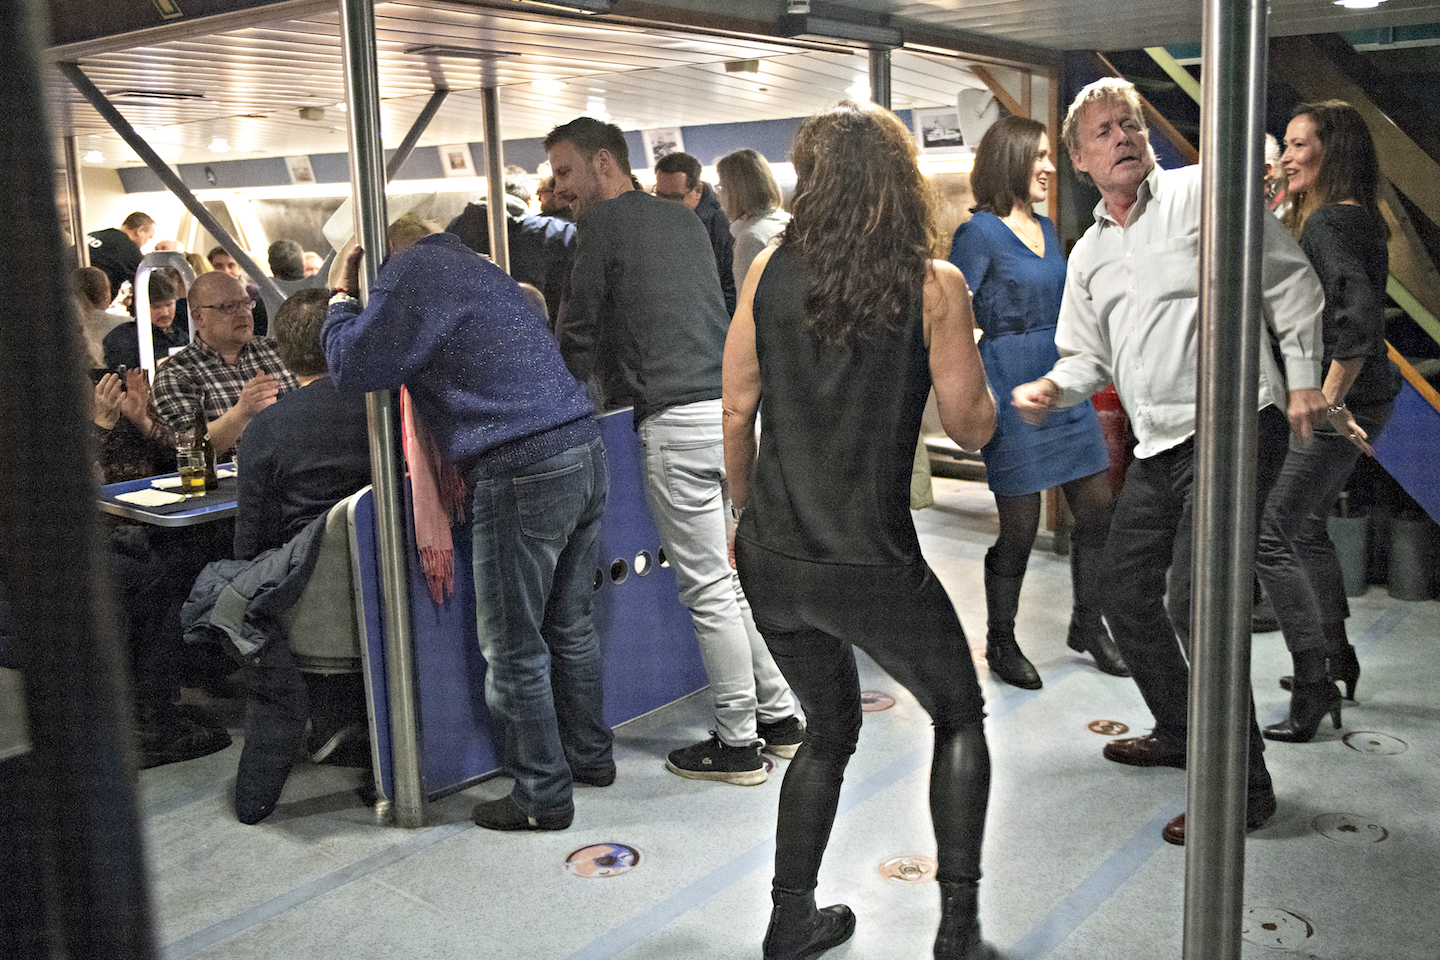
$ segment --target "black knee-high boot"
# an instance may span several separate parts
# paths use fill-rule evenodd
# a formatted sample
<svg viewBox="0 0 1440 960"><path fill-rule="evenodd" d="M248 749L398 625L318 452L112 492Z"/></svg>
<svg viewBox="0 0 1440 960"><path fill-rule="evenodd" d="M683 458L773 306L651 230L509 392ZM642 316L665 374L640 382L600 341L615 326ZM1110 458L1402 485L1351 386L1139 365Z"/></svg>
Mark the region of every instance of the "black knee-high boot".
<svg viewBox="0 0 1440 960"><path fill-rule="evenodd" d="M789 763L782 786L777 821L775 873L772 889L773 910L763 947L764 960L804 960L846 941L853 934L855 919L848 906L836 905L816 910L814 896L819 866L832 828L848 756L835 756L818 751L805 743Z"/></svg>
<svg viewBox="0 0 1440 960"><path fill-rule="evenodd" d="M1072 575L1073 604L1067 644L1072 650L1091 653L1100 671L1119 677L1130 677L1130 671L1102 619L1099 599L1100 579L1102 574L1103 538L1097 544L1077 535L1072 541L1070 558Z"/></svg>
<svg viewBox="0 0 1440 960"><path fill-rule="evenodd" d="M990 759L982 724L976 723L945 734L937 729L930 787L931 814L937 841L938 877L941 894L942 916L933 951L936 960L980 960L990 954L981 939L978 911L978 887L981 853L990 782Z"/></svg>
<svg viewBox="0 0 1440 960"><path fill-rule="evenodd" d="M984 566L984 584L987 606L987 660L991 673L1007 683L1025 689L1040 689L1044 684L1037 670L1020 649L1014 633L1014 623L1024 575L1023 570L1016 576L1003 576L995 571L995 551L993 547L987 554Z"/></svg>

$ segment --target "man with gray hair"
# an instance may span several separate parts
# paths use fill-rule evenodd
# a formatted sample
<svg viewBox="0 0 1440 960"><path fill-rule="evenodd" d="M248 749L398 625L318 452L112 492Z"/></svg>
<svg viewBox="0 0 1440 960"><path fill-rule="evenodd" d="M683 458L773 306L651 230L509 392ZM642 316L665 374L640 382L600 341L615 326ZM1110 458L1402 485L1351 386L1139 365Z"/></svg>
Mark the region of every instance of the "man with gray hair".
<svg viewBox="0 0 1440 960"><path fill-rule="evenodd" d="M1101 602L1117 643L1157 724L1150 735L1112 741L1104 748L1105 758L1128 765L1186 767L1194 460L1198 374L1200 169L1193 167L1167 171L1157 168L1137 92L1129 82L1107 77L1082 89L1066 115L1062 135L1077 174L1101 191L1094 223L1072 251L1056 334L1059 361L1046 376L1014 389L1012 402L1023 417L1037 424L1050 409L1073 405L1114 381L1138 442L1112 522L1104 566L1109 570ZM1260 348L1258 502L1262 504L1288 447L1287 425L1305 439L1326 408L1319 386L1321 288L1303 253L1273 217L1264 218L1262 283L1265 318L1285 360L1284 380L1267 346ZM1247 829L1258 829L1276 812L1276 799L1251 707ZM1163 828L1165 841L1184 844L1184 814Z"/></svg>

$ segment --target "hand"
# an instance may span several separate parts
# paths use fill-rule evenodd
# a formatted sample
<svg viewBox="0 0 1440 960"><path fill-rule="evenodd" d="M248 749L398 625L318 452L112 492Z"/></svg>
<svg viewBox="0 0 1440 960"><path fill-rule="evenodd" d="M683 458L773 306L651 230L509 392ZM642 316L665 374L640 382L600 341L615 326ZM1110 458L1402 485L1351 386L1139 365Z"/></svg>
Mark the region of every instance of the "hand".
<svg viewBox="0 0 1440 960"><path fill-rule="evenodd" d="M1317 388L1290 390L1287 414L1292 432L1297 435L1307 444L1312 438L1314 425L1325 421L1328 404L1322 392Z"/></svg>
<svg viewBox="0 0 1440 960"><path fill-rule="evenodd" d="M1046 377L1037 380L1017 386L1012 391L1012 405L1025 422L1036 426L1040 425L1048 414L1055 406L1059 397L1059 387Z"/></svg>
<svg viewBox="0 0 1440 960"><path fill-rule="evenodd" d="M729 565L732 570L737 570L735 554L735 550L736 532L738 528L739 519L738 515L733 514L727 526L727 544Z"/></svg>
<svg viewBox="0 0 1440 960"><path fill-rule="evenodd" d="M242 389L238 404L249 419L277 401L280 387L280 381L277 375L266 372L258 375L246 383Z"/></svg>
<svg viewBox="0 0 1440 960"><path fill-rule="evenodd" d="M141 368L133 368L125 372L125 390L120 394L119 412L130 420L144 432L148 431L150 425L149 410L149 389L145 370Z"/></svg>
<svg viewBox="0 0 1440 960"><path fill-rule="evenodd" d="M104 430L112 429L119 420L123 395L120 378L115 373L106 373L95 386L93 421Z"/></svg>
<svg viewBox="0 0 1440 960"><path fill-rule="evenodd" d="M1373 448L1368 442L1368 435L1364 429L1359 426L1350 410L1342 409L1333 413L1327 413L1327 418L1330 425L1339 435L1347 439L1368 456L1375 457Z"/></svg>
<svg viewBox="0 0 1440 960"><path fill-rule="evenodd" d="M360 262L365 250L357 244L347 256L345 264L345 289L352 296L357 297L360 290Z"/></svg>

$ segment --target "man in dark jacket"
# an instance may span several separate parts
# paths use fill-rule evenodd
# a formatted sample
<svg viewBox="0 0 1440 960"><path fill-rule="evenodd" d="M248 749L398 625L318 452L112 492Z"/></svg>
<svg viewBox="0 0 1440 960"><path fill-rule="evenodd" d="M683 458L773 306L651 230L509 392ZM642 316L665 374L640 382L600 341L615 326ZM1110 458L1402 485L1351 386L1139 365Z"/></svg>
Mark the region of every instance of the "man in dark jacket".
<svg viewBox="0 0 1440 960"><path fill-rule="evenodd" d="M104 271L110 279L111 289L117 295L122 284L128 282L133 283L143 255L141 249L153 238L155 231L155 221L145 212L136 211L128 215L119 228L107 228L88 234L89 257L91 265Z"/></svg>
<svg viewBox="0 0 1440 960"><path fill-rule="evenodd" d="M694 211L706 228L713 249L728 315L733 316L737 301L737 292L733 275L733 239L728 218L722 209L712 187L701 180L701 164L695 157L677 152L662 157L655 165L656 177L655 195L663 199L681 203Z"/></svg>

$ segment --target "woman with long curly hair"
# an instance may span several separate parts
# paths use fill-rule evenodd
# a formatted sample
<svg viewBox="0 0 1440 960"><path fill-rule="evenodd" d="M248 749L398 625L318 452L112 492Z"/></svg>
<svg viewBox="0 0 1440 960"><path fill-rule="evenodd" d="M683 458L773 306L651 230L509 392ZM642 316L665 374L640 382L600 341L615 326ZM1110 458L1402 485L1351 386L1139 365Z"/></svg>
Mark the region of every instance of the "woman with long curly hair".
<svg viewBox="0 0 1440 960"><path fill-rule="evenodd" d="M975 215L956 230L949 259L962 271L972 292L976 320L982 332L980 352L998 404L997 431L981 451L999 517L999 538L985 555L984 578L987 612L987 660L992 675L1024 689L1040 689L1043 679L1017 643L1014 626L1022 585L1039 522L1041 491L1061 486L1076 520L1070 555L1074 599L1067 640L1069 648L1092 654L1099 669L1115 676L1129 676L1128 668L1102 620L1099 602L1101 567L1115 497L1108 477L1109 455L1090 400L1051 414L1040 426L1023 422L1009 401L1012 388L1044 376L1058 359L1055 336L1067 267L1052 221L1033 212L1034 204L1045 201L1055 169L1044 124L1026 117L1010 116L990 126L979 143L971 176Z"/></svg>
<svg viewBox="0 0 1440 960"><path fill-rule="evenodd" d="M1326 295L1322 319L1324 380L1327 420L1308 443L1293 435L1281 472L1266 501L1261 518L1256 570L1273 606L1293 662L1292 698L1287 718L1261 731L1268 739L1303 743L1312 739L1326 714L1340 727L1342 698L1334 681L1343 681L1352 699L1361 668L1344 626L1349 613L1341 571L1325 521L1362 452L1374 454L1367 442L1386 422L1399 389L1399 373L1389 361L1383 332L1388 271L1387 228L1376 203L1379 171L1374 145L1361 114L1344 101L1332 100L1297 105L1287 128L1282 161L1292 201L1284 219L1318 274Z"/></svg>
<svg viewBox="0 0 1440 960"><path fill-rule="evenodd" d="M723 404L726 463L733 503L740 509L734 555L758 628L808 718L804 741L786 771L779 803L771 921L763 943L765 960L811 957L850 938L856 918L846 905L815 908L818 872L834 818L844 771L857 742L862 716L854 644L912 692L934 722L935 736L929 798L938 851L941 915L934 956L943 960L974 960L984 955L976 908L990 765L983 725L983 700L965 636L950 599L922 557L908 504L910 472L922 411L933 382L945 431L964 448L979 448L993 432L995 411L974 339L969 295L959 270L930 256L937 240L930 199L910 133L893 114L876 106L846 101L808 119L797 134L792 157L798 178L789 223L779 245L760 253L747 276L724 351ZM756 413L763 401L764 417L757 458Z"/></svg>

